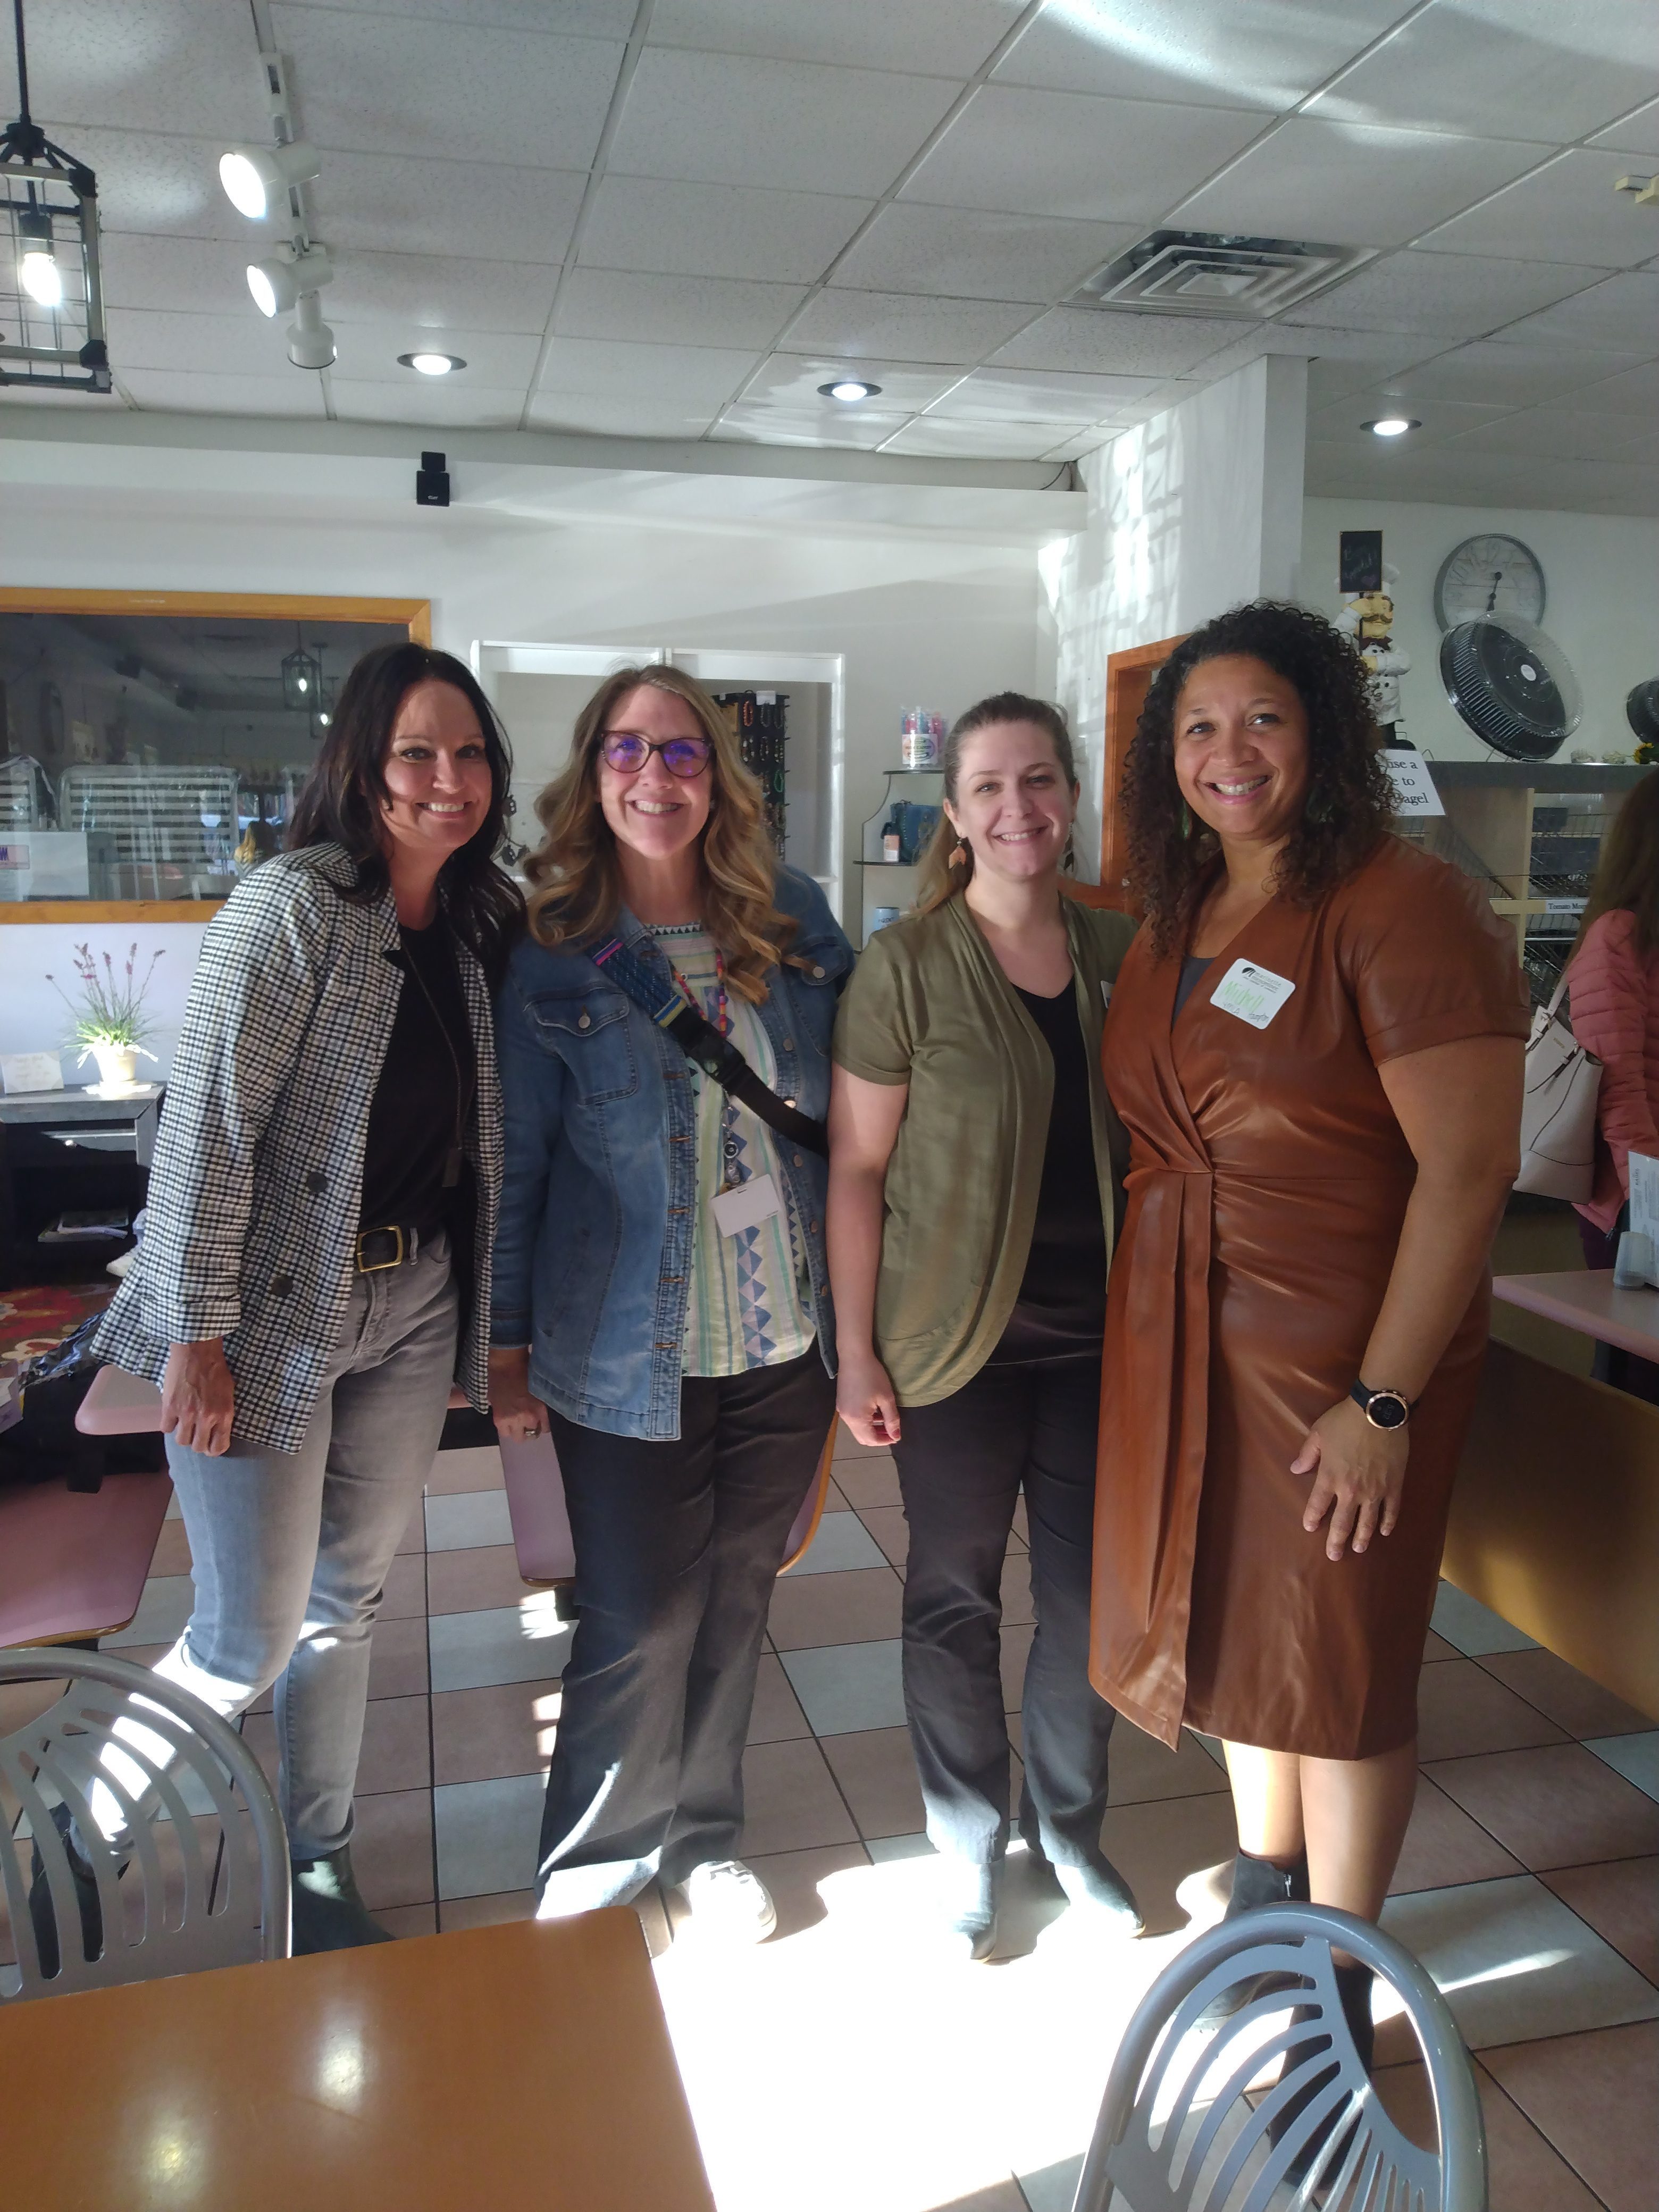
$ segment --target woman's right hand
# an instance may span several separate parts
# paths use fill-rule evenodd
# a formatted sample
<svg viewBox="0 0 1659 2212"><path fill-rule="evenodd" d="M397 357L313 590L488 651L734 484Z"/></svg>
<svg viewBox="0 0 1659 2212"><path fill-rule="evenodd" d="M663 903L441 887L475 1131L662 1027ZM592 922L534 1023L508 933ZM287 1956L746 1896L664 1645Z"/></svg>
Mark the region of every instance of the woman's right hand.
<svg viewBox="0 0 1659 2212"><path fill-rule="evenodd" d="M221 1339L173 1345L169 1349L161 1382L161 1426L181 1447L210 1455L223 1455L230 1444L234 1411L234 1385Z"/></svg>
<svg viewBox="0 0 1659 2212"><path fill-rule="evenodd" d="M490 1410L501 1442L526 1442L549 1432L550 1423L546 1407L532 1395L529 1387L529 1353L527 1348L491 1350L488 1357Z"/></svg>
<svg viewBox="0 0 1659 2212"><path fill-rule="evenodd" d="M844 1350L838 1352L837 1413L857 1442L865 1446L887 1449L899 1440L901 1431L899 1408L892 1385L885 1370L873 1352L848 1355Z"/></svg>

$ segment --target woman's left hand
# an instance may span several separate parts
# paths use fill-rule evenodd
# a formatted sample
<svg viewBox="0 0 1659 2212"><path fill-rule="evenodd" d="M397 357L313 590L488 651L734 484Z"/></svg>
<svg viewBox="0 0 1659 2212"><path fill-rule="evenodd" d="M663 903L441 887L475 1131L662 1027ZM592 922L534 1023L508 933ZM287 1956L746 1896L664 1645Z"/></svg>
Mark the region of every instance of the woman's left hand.
<svg viewBox="0 0 1659 2212"><path fill-rule="evenodd" d="M1355 1554L1365 1552L1374 1534L1389 1535L1397 1522L1409 1449L1407 1429L1382 1430L1369 1421L1359 1407L1348 1398L1330 1407L1310 1429L1291 1472L1316 1475L1304 1514L1304 1528L1313 1534L1330 1514L1326 1536L1327 1557L1339 1561L1350 1543Z"/></svg>

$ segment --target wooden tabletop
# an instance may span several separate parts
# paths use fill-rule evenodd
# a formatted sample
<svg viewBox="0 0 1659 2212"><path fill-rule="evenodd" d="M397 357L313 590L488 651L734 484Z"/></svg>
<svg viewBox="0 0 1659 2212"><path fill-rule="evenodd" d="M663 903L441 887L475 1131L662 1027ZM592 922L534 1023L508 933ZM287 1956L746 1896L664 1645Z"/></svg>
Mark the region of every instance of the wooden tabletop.
<svg viewBox="0 0 1659 2212"><path fill-rule="evenodd" d="M637 1917L613 1909L556 1923L525 1922L0 2007L0 2176L6 2203L109 2212L714 2212Z"/></svg>
<svg viewBox="0 0 1659 2212"><path fill-rule="evenodd" d="M1614 1288L1612 1270L1577 1271L1495 1277L1492 1288L1496 1297L1646 1358L1659 1360L1659 1290L1648 1286L1627 1291Z"/></svg>

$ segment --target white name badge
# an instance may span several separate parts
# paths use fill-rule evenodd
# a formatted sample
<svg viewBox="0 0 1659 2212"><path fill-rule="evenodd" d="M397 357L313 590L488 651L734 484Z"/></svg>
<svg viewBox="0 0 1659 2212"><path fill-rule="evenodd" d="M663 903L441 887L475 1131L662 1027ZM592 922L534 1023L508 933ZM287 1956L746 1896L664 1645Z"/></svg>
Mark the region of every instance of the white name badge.
<svg viewBox="0 0 1659 2212"><path fill-rule="evenodd" d="M1254 963L1241 959L1235 962L1212 995L1211 1003L1215 1008L1236 1016L1258 1030L1266 1030L1295 990L1296 984Z"/></svg>
<svg viewBox="0 0 1659 2212"><path fill-rule="evenodd" d="M781 1201L772 1176L764 1173L743 1184L714 1195L710 1202L716 1225L722 1236L733 1237L757 1225L781 1212Z"/></svg>

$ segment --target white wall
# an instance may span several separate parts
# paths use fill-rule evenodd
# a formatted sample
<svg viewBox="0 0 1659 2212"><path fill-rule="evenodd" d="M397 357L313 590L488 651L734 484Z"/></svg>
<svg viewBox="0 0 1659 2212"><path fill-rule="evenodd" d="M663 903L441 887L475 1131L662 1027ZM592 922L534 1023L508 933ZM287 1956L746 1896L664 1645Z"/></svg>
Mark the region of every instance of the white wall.
<svg viewBox="0 0 1659 2212"><path fill-rule="evenodd" d="M1306 363L1275 356L1261 359L1126 434L1079 465L1091 501L1086 531L1044 550L1042 567L1054 632L1054 687L1077 736L1083 792L1078 845L1080 873L1097 875L1107 656L1184 632L1240 600L1262 595L1295 597L1301 544L1303 461L1305 438Z"/></svg>
<svg viewBox="0 0 1659 2212"><path fill-rule="evenodd" d="M1396 643L1411 656L1413 669L1402 678L1402 702L1408 735L1422 751L1447 760L1492 757L1447 702L1437 669L1440 632L1432 611L1432 588L1442 560L1458 543L1476 533L1499 532L1518 538L1536 554L1545 572L1547 599L1541 627L1563 648L1584 690L1584 721L1561 752L1565 760L1574 749L1631 750L1636 742L1625 719L1624 700L1634 684L1659 674L1659 521L1638 518L1383 501L1363 498L1310 498L1305 502L1302 551L1302 595L1309 604L1333 614L1342 605L1337 586L1339 538L1343 529L1382 529L1385 560L1401 571L1395 590Z"/></svg>

